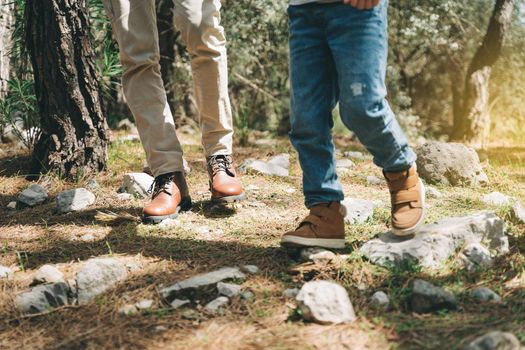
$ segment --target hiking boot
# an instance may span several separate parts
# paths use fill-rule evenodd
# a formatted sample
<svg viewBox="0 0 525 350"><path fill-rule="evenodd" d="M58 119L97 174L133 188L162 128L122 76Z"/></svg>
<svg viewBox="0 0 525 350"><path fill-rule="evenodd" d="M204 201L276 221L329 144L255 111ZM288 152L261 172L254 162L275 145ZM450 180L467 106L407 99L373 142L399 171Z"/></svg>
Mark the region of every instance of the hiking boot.
<svg viewBox="0 0 525 350"><path fill-rule="evenodd" d="M207 168L210 180L209 183L212 196L211 197L212 202L227 203L238 202L244 200L246 197L243 187L239 178L237 175L233 165L233 158L229 155L218 155L207 158Z"/></svg>
<svg viewBox="0 0 525 350"><path fill-rule="evenodd" d="M424 220L425 194L425 189L414 165L410 169L402 172L384 172L385 177L390 191L392 207L391 214L392 232L397 236L401 237L411 235L423 224Z"/></svg>
<svg viewBox="0 0 525 350"><path fill-rule="evenodd" d="M345 247L345 239L344 218L346 214L346 208L338 202L333 202L329 203L324 203L316 205L310 208L310 214L303 220L295 231L288 232L284 234L281 240L281 245L294 247L309 246L313 246L334 249L341 249Z"/></svg>
<svg viewBox="0 0 525 350"><path fill-rule="evenodd" d="M143 210L143 223L157 224L166 219L173 219L177 217L180 211L186 211L190 209L192 205L184 175L180 172L175 172L162 175L156 177L150 191L152 194L152 200Z"/></svg>

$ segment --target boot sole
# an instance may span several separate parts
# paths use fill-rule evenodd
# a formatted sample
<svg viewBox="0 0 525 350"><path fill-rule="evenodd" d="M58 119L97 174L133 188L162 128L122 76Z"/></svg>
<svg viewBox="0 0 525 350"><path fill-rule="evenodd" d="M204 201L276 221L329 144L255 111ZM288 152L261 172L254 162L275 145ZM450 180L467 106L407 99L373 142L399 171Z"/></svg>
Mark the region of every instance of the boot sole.
<svg viewBox="0 0 525 350"><path fill-rule="evenodd" d="M287 247L318 247L332 249L345 249L345 239L332 239L310 238L306 238L294 236L284 236L281 240L281 245Z"/></svg>
<svg viewBox="0 0 525 350"><path fill-rule="evenodd" d="M421 217L417 223L412 227L405 229L397 229L393 227L392 229L392 233L397 237L405 237L414 235L418 228L420 228L423 224L425 219L426 211L426 189L421 179L419 179L422 190L422 198L421 198L423 205L423 211Z"/></svg>
<svg viewBox="0 0 525 350"><path fill-rule="evenodd" d="M192 208L192 202L190 198L189 200L185 200L181 202L179 206L177 208L175 213L169 215L161 216L144 216L142 220L143 224L150 224L154 225L159 224L164 220L169 219L176 219L179 215L181 212L188 211Z"/></svg>
<svg viewBox="0 0 525 350"><path fill-rule="evenodd" d="M239 194L241 195L223 197L219 198L213 198L212 196L211 201L214 203L233 203L240 202L246 199L246 195L244 191L243 193Z"/></svg>

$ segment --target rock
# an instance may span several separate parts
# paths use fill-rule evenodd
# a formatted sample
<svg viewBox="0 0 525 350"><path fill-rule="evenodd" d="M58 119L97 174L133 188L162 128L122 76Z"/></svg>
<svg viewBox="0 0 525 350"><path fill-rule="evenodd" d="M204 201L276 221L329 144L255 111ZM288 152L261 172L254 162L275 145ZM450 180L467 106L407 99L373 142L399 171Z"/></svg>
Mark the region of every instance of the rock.
<svg viewBox="0 0 525 350"><path fill-rule="evenodd" d="M292 188L289 188L285 189L285 192L289 194L292 194L296 192L296 189Z"/></svg>
<svg viewBox="0 0 525 350"><path fill-rule="evenodd" d="M135 128L135 124L133 122L126 118L121 120L117 123L117 130L132 130Z"/></svg>
<svg viewBox="0 0 525 350"><path fill-rule="evenodd" d="M119 308L118 312L119 314L127 316L136 314L137 312L138 311L136 306L131 304L126 304Z"/></svg>
<svg viewBox="0 0 525 350"><path fill-rule="evenodd" d="M260 271L258 267L254 265L244 265L240 267L241 271L248 274L254 275L259 273Z"/></svg>
<svg viewBox="0 0 525 350"><path fill-rule="evenodd" d="M218 270L198 275L185 280L183 280L160 290L161 296L169 302L181 296L190 296L190 299L197 291L204 289L209 289L214 288L217 283L230 280L237 279L242 280L246 278L245 274L241 272L239 268L235 267L226 267Z"/></svg>
<svg viewBox="0 0 525 350"><path fill-rule="evenodd" d="M266 175L285 177L289 176L290 158L289 154L281 154L271 158L267 161L248 159L238 168L241 173L245 173L251 170Z"/></svg>
<svg viewBox="0 0 525 350"><path fill-rule="evenodd" d="M511 202L510 198L503 194L499 192L492 192L481 197L481 201L485 204L495 206L507 206L511 204Z"/></svg>
<svg viewBox="0 0 525 350"><path fill-rule="evenodd" d="M12 269L8 267L4 266L0 266L0 280L4 279L11 280L13 279L14 273Z"/></svg>
<svg viewBox="0 0 525 350"><path fill-rule="evenodd" d="M310 321L322 324L331 324L350 323L356 320L355 313L347 292L343 287L333 282L323 281L313 281L304 284L296 298L297 303L304 319Z"/></svg>
<svg viewBox="0 0 525 350"><path fill-rule="evenodd" d="M69 289L67 284L63 282L58 282L60 283L49 284L38 286L33 288L29 291L19 294L16 298L16 307L23 313L30 314L46 312L51 310L57 307L69 304L68 297L68 293Z"/></svg>
<svg viewBox="0 0 525 350"><path fill-rule="evenodd" d="M43 203L48 199L48 194L46 190L41 186L37 184L32 184L31 186L20 193L18 197L18 203L22 206L34 207Z"/></svg>
<svg viewBox="0 0 525 350"><path fill-rule="evenodd" d="M86 188L90 190L95 190L101 188L96 180L96 179L92 179L88 181L86 185Z"/></svg>
<svg viewBox="0 0 525 350"><path fill-rule="evenodd" d="M354 167L355 164L349 159L340 159L336 161L336 168L339 169L348 169Z"/></svg>
<svg viewBox="0 0 525 350"><path fill-rule="evenodd" d="M148 198L149 194L148 192L152 185L154 181L153 177L145 173L128 173L124 175L122 188L123 188L125 192L134 195L140 196L144 198Z"/></svg>
<svg viewBox="0 0 525 350"><path fill-rule="evenodd" d="M376 291L373 295L371 299L371 302L373 306L378 307L385 309L385 310L389 308L390 304L390 300L387 294L381 291Z"/></svg>
<svg viewBox="0 0 525 350"><path fill-rule="evenodd" d="M173 309L176 309L181 307L190 303L190 301L186 299L174 299L170 304Z"/></svg>
<svg viewBox="0 0 525 350"><path fill-rule="evenodd" d="M125 265L117 259L109 258L96 258L86 261L76 276L78 293L78 301L80 305L86 304L99 295L105 292L127 277L127 269Z"/></svg>
<svg viewBox="0 0 525 350"><path fill-rule="evenodd" d="M336 257L335 253L332 252L323 248L313 247L305 248L301 250L300 256L300 260L305 261L310 261L316 264L322 265L326 265L332 262Z"/></svg>
<svg viewBox="0 0 525 350"><path fill-rule="evenodd" d="M522 203L517 202L512 206L510 214L511 217L511 221L516 224L525 224L525 210L521 204Z"/></svg>
<svg viewBox="0 0 525 350"><path fill-rule="evenodd" d="M89 233L88 233L83 235L80 238L81 241L86 242L91 242L97 239L96 238L93 234Z"/></svg>
<svg viewBox="0 0 525 350"><path fill-rule="evenodd" d="M435 188L431 186L426 186L426 193L429 198L442 198L443 196L443 194Z"/></svg>
<svg viewBox="0 0 525 350"><path fill-rule="evenodd" d="M153 305L154 301L149 299L145 299L140 301L135 304L136 308L140 310L144 310L151 309L151 308Z"/></svg>
<svg viewBox="0 0 525 350"><path fill-rule="evenodd" d="M480 243L470 243L465 246L461 252L460 257L463 261L465 266L469 270L470 270L477 266L486 267L493 265L493 259L491 254L489 250Z"/></svg>
<svg viewBox="0 0 525 350"><path fill-rule="evenodd" d="M452 310L456 308L457 304L455 296L451 293L426 281L418 279L414 281L410 302L411 310L417 313L428 313L443 310L443 309Z"/></svg>
<svg viewBox="0 0 525 350"><path fill-rule="evenodd" d="M255 294L251 291L246 291L241 294L241 298L246 301L250 301L255 299Z"/></svg>
<svg viewBox="0 0 525 350"><path fill-rule="evenodd" d="M346 151L348 152L344 152L344 156L347 158L359 160L366 160L368 157L363 154L362 152L354 151Z"/></svg>
<svg viewBox="0 0 525 350"><path fill-rule="evenodd" d="M284 290L283 295L285 298L294 299L299 294L300 290L297 288L291 288Z"/></svg>
<svg viewBox="0 0 525 350"><path fill-rule="evenodd" d="M497 303L501 302L501 297L496 293L489 288L485 287L480 287L473 289L470 293L471 297L479 301L484 302L493 302Z"/></svg>
<svg viewBox="0 0 525 350"><path fill-rule="evenodd" d="M91 205L95 203L96 198L91 192L84 188L79 188L62 192L58 194L56 202L57 204L57 212L61 214L74 211L78 211L82 210Z"/></svg>
<svg viewBox="0 0 525 350"><path fill-rule="evenodd" d="M520 344L520 342L514 334L505 332L497 331L493 331L477 338L468 345L464 350L518 350L523 349Z"/></svg>
<svg viewBox="0 0 525 350"><path fill-rule="evenodd" d="M126 263L125 265L129 272L136 272L141 270L142 268L142 267L139 263L133 262L128 262L130 263Z"/></svg>
<svg viewBox="0 0 525 350"><path fill-rule="evenodd" d="M445 218L436 223L424 226L419 230L413 238L405 239L396 237L390 233L383 234L378 238L368 241L360 248L360 252L373 263L382 266L404 266L408 263L416 263L423 267L437 267L450 257L454 255L458 249L469 243L482 243L499 254L508 252L508 238L505 234L504 222L495 213L482 212L465 217Z"/></svg>
<svg viewBox="0 0 525 350"><path fill-rule="evenodd" d="M384 180L372 175L373 176L367 176L366 180L369 185L382 185L386 183L385 180Z"/></svg>
<svg viewBox="0 0 525 350"><path fill-rule="evenodd" d="M222 310L223 307L229 303L229 299L228 298L224 296L220 296L212 301L205 305L204 310L206 313L213 314L220 314Z"/></svg>
<svg viewBox="0 0 525 350"><path fill-rule="evenodd" d="M362 224L364 223L373 216L376 207L376 203L372 201L360 199L355 199L345 199L342 203L346 208L345 222L351 224Z"/></svg>
<svg viewBox="0 0 525 350"><path fill-rule="evenodd" d="M220 295L222 295L231 298L236 296L240 294L242 289L241 286L235 284L220 282L217 285L217 289Z"/></svg>
<svg viewBox="0 0 525 350"><path fill-rule="evenodd" d="M189 164L185 158L183 156L183 167L185 175L188 176L191 172L191 168Z"/></svg>
<svg viewBox="0 0 525 350"><path fill-rule="evenodd" d="M418 173L426 182L430 183L456 186L463 184L474 186L483 185L488 183L488 178L482 168L478 155L473 149L458 143L446 143L435 141L431 141L421 146L416 149Z"/></svg>
<svg viewBox="0 0 525 350"><path fill-rule="evenodd" d="M15 201L11 201L13 202L9 202L7 206L7 209L12 210L16 210L17 206L17 202Z"/></svg>
<svg viewBox="0 0 525 350"><path fill-rule="evenodd" d="M129 193L118 193L116 197L119 201L127 201L133 199L133 195Z"/></svg>
<svg viewBox="0 0 525 350"><path fill-rule="evenodd" d="M33 280L33 284L54 283L65 282L63 273L54 266L46 264L39 268L35 275Z"/></svg>

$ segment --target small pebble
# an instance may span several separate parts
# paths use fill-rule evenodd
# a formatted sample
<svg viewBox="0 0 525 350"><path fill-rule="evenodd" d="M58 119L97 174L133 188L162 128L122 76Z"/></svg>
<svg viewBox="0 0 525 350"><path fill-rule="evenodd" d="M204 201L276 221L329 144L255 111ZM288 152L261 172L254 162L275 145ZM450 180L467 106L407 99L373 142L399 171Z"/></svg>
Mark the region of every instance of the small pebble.
<svg viewBox="0 0 525 350"><path fill-rule="evenodd" d="M388 295L382 291L378 291L373 294L373 295L371 299L372 305L383 308L384 309L388 309L390 305L390 301Z"/></svg>
<svg viewBox="0 0 525 350"><path fill-rule="evenodd" d="M136 303L135 305L138 309L142 310L146 309L150 309L151 308L153 304L153 300L148 299L144 299Z"/></svg>
<svg viewBox="0 0 525 350"><path fill-rule="evenodd" d="M181 307L190 303L190 301L189 300L175 299L170 303L170 304L173 309L176 309Z"/></svg>
<svg viewBox="0 0 525 350"><path fill-rule="evenodd" d="M241 271L246 273L254 275L259 273L260 271L258 267L254 265L244 265L240 267Z"/></svg>
<svg viewBox="0 0 525 350"><path fill-rule="evenodd" d="M289 299L294 299L298 294L300 290L297 288L288 288L290 289L286 289L283 293L284 296Z"/></svg>
<svg viewBox="0 0 525 350"><path fill-rule="evenodd" d="M13 201L9 203L8 202L7 209L12 210L16 210L17 204L17 202L15 201Z"/></svg>

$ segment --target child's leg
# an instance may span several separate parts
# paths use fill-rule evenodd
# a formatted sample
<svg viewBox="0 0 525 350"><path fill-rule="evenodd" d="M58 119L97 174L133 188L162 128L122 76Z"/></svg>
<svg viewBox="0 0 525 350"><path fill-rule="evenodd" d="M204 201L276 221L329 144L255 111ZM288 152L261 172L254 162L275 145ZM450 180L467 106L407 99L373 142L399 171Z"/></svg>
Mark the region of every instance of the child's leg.
<svg viewBox="0 0 525 350"><path fill-rule="evenodd" d="M291 125L290 140L297 151L303 172L303 188L305 196L305 204L309 208L316 204L341 201L343 197L342 189L337 177L335 163L335 155L331 132L333 126L332 111L337 101L337 77L333 59L326 41L322 20L317 12L319 5L304 5L289 7L290 27L290 61L291 93Z"/></svg>
<svg viewBox="0 0 525 350"><path fill-rule="evenodd" d="M416 158L386 99L385 76L386 72L388 48L387 23L387 1L383 0L381 4L371 10L359 10L347 5L340 5L331 7L327 33L330 46L337 68L340 92L340 109L342 120L348 128L355 132L358 138L374 157L374 163L388 172L404 171L411 167Z"/></svg>

